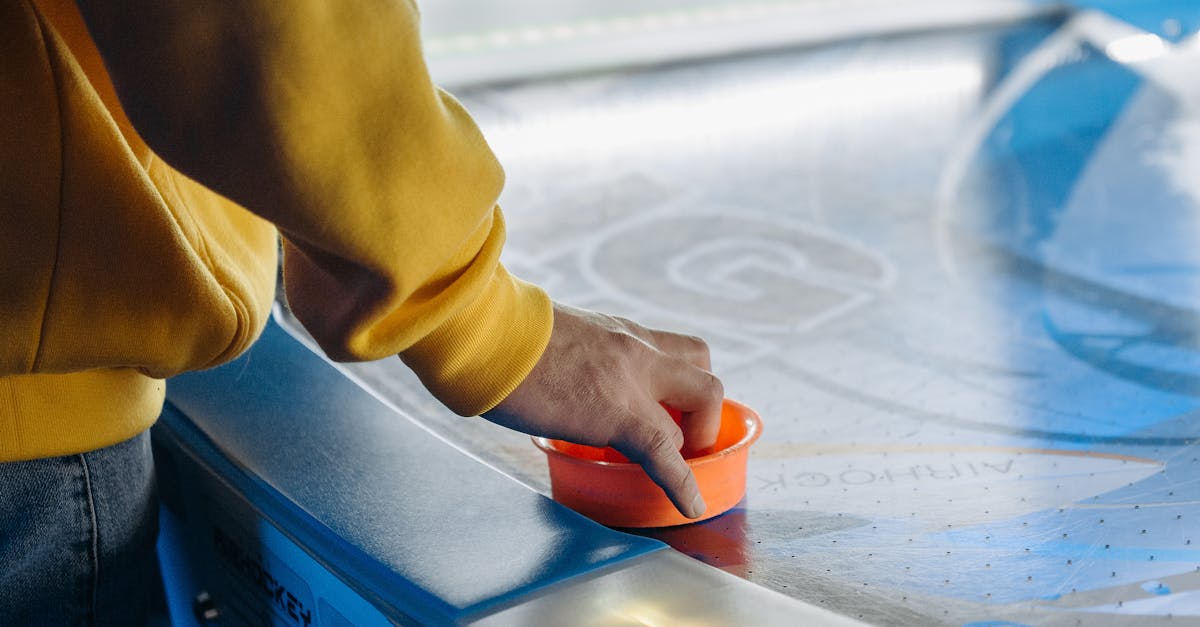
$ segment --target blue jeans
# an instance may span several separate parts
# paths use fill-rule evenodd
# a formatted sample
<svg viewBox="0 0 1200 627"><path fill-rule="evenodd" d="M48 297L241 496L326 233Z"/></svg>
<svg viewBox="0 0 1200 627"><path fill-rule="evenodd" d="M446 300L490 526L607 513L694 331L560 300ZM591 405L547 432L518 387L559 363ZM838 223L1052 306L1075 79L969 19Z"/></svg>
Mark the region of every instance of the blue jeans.
<svg viewBox="0 0 1200 627"><path fill-rule="evenodd" d="M23 462L0 463L0 625L57 625L138 626L146 624L149 600L158 586L154 547L157 534L157 501L153 463L148 432L124 442L89 453Z"/></svg>

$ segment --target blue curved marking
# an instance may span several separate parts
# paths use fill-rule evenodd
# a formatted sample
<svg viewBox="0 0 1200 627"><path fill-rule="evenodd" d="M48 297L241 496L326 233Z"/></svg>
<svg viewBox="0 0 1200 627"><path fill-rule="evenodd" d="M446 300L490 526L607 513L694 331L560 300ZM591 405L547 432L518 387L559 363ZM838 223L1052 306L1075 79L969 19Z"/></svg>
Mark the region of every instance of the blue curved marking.
<svg viewBox="0 0 1200 627"><path fill-rule="evenodd" d="M1083 170L1117 118L1143 82L1133 71L1092 51L1085 51L1081 61L1053 68L1012 106L997 123L982 147L981 155L1000 184L995 190L994 205L979 227L986 236L1021 251L1033 252L1037 243L1046 239L1056 230L1058 219Z"/></svg>
<svg viewBox="0 0 1200 627"><path fill-rule="evenodd" d="M1069 3L1076 8L1101 10L1127 23L1171 41L1178 41L1200 30L1200 7L1195 0L1073 0Z"/></svg>

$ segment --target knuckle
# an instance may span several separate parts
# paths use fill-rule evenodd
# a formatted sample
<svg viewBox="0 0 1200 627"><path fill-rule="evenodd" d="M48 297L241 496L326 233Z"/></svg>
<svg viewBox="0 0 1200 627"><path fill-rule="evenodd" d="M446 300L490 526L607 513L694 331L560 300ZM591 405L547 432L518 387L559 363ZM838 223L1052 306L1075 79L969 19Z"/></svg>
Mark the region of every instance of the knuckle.
<svg viewBox="0 0 1200 627"><path fill-rule="evenodd" d="M623 332L631 332L640 328L640 325L627 318L613 315L609 317Z"/></svg>
<svg viewBox="0 0 1200 627"><path fill-rule="evenodd" d="M636 425L628 428L624 437L620 438L626 443L629 450L626 455L635 461L647 467L648 472L651 468L662 469L672 454L678 454L673 439L668 431L650 425L639 421Z"/></svg>
<svg viewBox="0 0 1200 627"><path fill-rule="evenodd" d="M705 378L703 385L704 394L707 394L710 400L720 401L724 399L724 387L722 381L716 376L709 372L704 372Z"/></svg>
<svg viewBox="0 0 1200 627"><path fill-rule="evenodd" d="M642 339L631 333L618 333L613 336L613 342L615 347L622 356L626 356L639 353L646 348L646 344Z"/></svg>
<svg viewBox="0 0 1200 627"><path fill-rule="evenodd" d="M688 491L691 475L691 471L685 468L672 482L672 486L677 494L684 494Z"/></svg>
<svg viewBox="0 0 1200 627"><path fill-rule="evenodd" d="M687 345L689 350L693 353L697 355L705 356L709 355L710 350L706 341L698 336L690 335L683 336L684 341Z"/></svg>
<svg viewBox="0 0 1200 627"><path fill-rule="evenodd" d="M645 443L646 451L651 457L658 459L662 459L676 452L675 444L675 440L670 433L662 429L653 428L649 430Z"/></svg>

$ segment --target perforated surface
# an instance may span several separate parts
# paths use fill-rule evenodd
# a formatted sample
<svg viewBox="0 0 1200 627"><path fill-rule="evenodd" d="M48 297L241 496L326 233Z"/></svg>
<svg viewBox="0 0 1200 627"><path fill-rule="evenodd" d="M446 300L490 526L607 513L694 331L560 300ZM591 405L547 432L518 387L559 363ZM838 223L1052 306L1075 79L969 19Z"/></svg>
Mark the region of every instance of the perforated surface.
<svg viewBox="0 0 1200 627"><path fill-rule="evenodd" d="M707 337L729 394L759 410L767 428L751 457L749 492L743 506L711 522L652 533L683 552L769 588L878 624L1114 624L1200 620L1200 237L1200 100L1195 99L1195 40L1186 40L1188 20L1156 21L1168 39L1122 39L1142 32L1087 15L1079 21L886 39L553 83L462 92L508 170L509 266L564 301ZM457 444L535 489L548 492L543 460L526 438L445 414L396 362L351 366L347 371Z"/></svg>

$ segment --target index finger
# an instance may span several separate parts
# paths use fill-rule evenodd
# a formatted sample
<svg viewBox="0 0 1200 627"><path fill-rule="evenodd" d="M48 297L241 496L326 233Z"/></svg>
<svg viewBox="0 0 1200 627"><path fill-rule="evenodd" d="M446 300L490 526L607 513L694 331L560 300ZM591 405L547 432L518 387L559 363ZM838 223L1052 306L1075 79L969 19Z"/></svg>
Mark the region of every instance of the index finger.
<svg viewBox="0 0 1200 627"><path fill-rule="evenodd" d="M674 427L671 423L660 425L644 421L632 421L628 429L612 445L632 461L640 465L655 483L661 487L680 513L689 518L698 518L704 513L706 506L700 494L696 480L691 470L677 448L677 436L670 432L667 425Z"/></svg>

